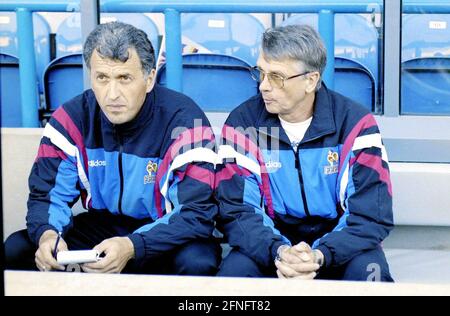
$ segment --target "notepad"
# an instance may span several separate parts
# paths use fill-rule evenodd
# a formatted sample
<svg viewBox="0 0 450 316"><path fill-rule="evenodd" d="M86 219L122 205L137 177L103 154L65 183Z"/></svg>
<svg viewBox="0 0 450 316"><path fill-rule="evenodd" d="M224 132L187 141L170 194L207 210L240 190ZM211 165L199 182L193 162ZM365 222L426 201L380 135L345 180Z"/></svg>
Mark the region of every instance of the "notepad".
<svg viewBox="0 0 450 316"><path fill-rule="evenodd" d="M57 253L57 260L58 264L63 265L74 264L87 263L96 262L100 259L100 255L98 251L96 250L77 250L75 251L61 251Z"/></svg>

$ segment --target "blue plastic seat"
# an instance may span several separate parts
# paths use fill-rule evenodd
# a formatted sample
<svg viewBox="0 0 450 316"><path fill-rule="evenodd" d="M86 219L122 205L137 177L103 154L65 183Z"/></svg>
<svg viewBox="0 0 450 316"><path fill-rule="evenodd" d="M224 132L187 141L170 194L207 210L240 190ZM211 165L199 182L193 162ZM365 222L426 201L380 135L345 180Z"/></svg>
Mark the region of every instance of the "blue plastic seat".
<svg viewBox="0 0 450 316"><path fill-rule="evenodd" d="M228 14L214 13L216 14L192 13L187 13L181 15L181 21L182 35L204 47L214 53L234 56L239 58L254 66L259 55L259 51L261 42L261 37L264 31L264 27L258 19L248 14L237 14L239 13Z"/></svg>
<svg viewBox="0 0 450 316"><path fill-rule="evenodd" d="M378 102L379 64L378 32L374 26L368 23L364 17L356 14L335 14L335 90L340 93L360 103L372 111L375 111ZM318 14L296 14L288 18L281 25L306 24L318 29Z"/></svg>
<svg viewBox="0 0 450 316"><path fill-rule="evenodd" d="M81 21L79 13L73 13L64 20L58 27L56 37L56 56L61 57L70 54L82 52ZM158 55L159 41L159 35L157 27L153 21L147 16L141 13L101 13L101 23L105 23L115 21L119 21L130 24L146 32L155 50L155 59Z"/></svg>
<svg viewBox="0 0 450 316"><path fill-rule="evenodd" d="M374 107L376 98L376 86L371 74L363 65L355 61L338 57L335 61L335 85L334 90L354 100L363 105L372 111L374 111Z"/></svg>
<svg viewBox="0 0 450 316"><path fill-rule="evenodd" d="M43 87L42 76L45 69L50 61L50 46L49 41L50 27L44 18L37 13L33 13L33 25L36 60L36 69L39 82L39 91L43 93ZM16 16L15 12L0 12L0 53L18 57L18 48L17 29Z"/></svg>
<svg viewBox="0 0 450 316"><path fill-rule="evenodd" d="M448 39L450 38L450 15L438 14L405 14L403 18L402 55L402 91L401 114L440 115L450 115L450 43Z"/></svg>
<svg viewBox="0 0 450 316"><path fill-rule="evenodd" d="M22 115L20 97L19 72L19 61L16 57L6 54L0 53L0 91L1 123L1 127L22 127Z"/></svg>
<svg viewBox="0 0 450 316"><path fill-rule="evenodd" d="M82 58L82 54L71 54L56 59L50 63L44 74L45 91L46 109L51 112L57 109L60 105L83 92L83 79Z"/></svg>
<svg viewBox="0 0 450 316"><path fill-rule="evenodd" d="M252 78L248 69L250 65L244 61L232 56L216 54L200 54L183 54L183 92L190 97L206 112L228 112L232 110L244 101L258 93L258 85ZM167 86L166 68L165 63L158 71L157 80L160 85Z"/></svg>

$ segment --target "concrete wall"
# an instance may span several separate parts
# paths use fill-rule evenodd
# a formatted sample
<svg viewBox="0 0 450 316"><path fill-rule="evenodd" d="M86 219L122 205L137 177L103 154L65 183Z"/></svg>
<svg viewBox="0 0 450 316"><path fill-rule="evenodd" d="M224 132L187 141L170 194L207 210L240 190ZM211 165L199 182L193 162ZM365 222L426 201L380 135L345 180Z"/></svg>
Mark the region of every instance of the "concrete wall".
<svg viewBox="0 0 450 316"><path fill-rule="evenodd" d="M25 218L27 207L28 191L28 176L37 153L41 136L43 130L38 128L34 129L25 129L1 128L2 162L2 176L3 198L3 225L4 237L19 229L25 228Z"/></svg>
<svg viewBox="0 0 450 316"><path fill-rule="evenodd" d="M3 198L3 221L4 240L12 233L20 229L25 229L25 218L27 210L27 202L29 190L28 185L28 177L37 154L39 144L43 131L41 128L1 128L2 143L2 176ZM77 203L74 207L74 211L78 212L82 211L81 203Z"/></svg>

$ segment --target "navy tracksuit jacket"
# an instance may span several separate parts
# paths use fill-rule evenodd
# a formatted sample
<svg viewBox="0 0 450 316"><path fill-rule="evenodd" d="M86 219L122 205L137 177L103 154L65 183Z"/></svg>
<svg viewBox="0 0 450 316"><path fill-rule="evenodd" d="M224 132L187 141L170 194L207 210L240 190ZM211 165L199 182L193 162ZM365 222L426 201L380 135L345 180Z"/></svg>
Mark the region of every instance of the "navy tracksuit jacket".
<svg viewBox="0 0 450 316"><path fill-rule="evenodd" d="M44 230L51 229L65 234L72 224L71 207L81 195L84 208L94 211L106 211L139 219L148 219L149 224L142 227L129 236L135 247L136 260L152 257L196 238L209 238L214 228L214 218L217 213L217 207L212 198L214 183L215 142L213 133L204 114L191 99L181 94L156 85L153 90L147 94L145 102L137 117L130 122L116 126L109 122L98 105L91 89L58 108L45 128L38 154L29 178L30 193L28 204L27 226L31 240L37 243Z"/></svg>
<svg viewBox="0 0 450 316"><path fill-rule="evenodd" d="M230 114L223 129L218 159L225 163L217 167L216 174L216 193L219 201L220 225L231 246L236 248L266 267L273 262L279 245L305 241L323 252L327 266L340 266L363 252L377 247L393 227L392 202L392 192L387 157L375 119L366 109L347 98L322 86L316 95L313 117L311 124L299 146L298 151L294 151L278 117L267 112L261 94L249 99Z"/></svg>

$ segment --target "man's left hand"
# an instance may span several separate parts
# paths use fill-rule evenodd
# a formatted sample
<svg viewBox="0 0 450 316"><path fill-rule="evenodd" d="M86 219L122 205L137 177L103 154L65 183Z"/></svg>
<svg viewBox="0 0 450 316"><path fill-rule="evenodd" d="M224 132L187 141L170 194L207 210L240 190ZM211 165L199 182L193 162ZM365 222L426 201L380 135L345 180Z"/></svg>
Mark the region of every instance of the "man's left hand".
<svg viewBox="0 0 450 316"><path fill-rule="evenodd" d="M115 237L113 238L107 239L102 242L98 245L93 248L99 252L99 253L103 253L105 256L101 258L98 262L85 264L81 266L84 272L93 273L120 273L125 267L129 260L134 257L134 245L128 237Z"/></svg>

